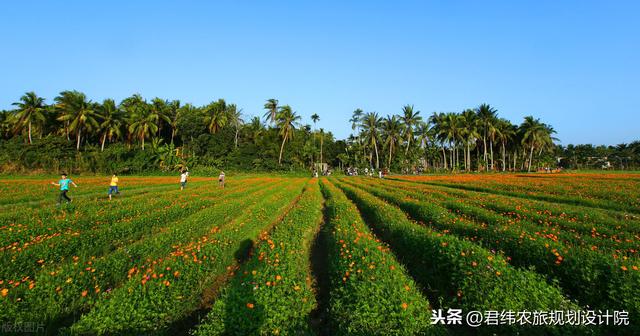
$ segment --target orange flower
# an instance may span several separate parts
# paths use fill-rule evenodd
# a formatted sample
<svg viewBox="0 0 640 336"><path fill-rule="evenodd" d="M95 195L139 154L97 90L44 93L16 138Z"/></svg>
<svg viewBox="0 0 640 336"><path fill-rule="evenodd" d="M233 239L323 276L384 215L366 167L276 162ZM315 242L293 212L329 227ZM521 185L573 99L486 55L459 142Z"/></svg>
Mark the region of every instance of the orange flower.
<svg viewBox="0 0 640 336"><path fill-rule="evenodd" d="M499 276L501 275L501 272L500 271L496 271L496 275Z"/></svg>
<svg viewBox="0 0 640 336"><path fill-rule="evenodd" d="M3 288L0 292L3 297L6 297L8 294L8 290L7 288Z"/></svg>
<svg viewBox="0 0 640 336"><path fill-rule="evenodd" d="M470 264L474 267L478 266L477 265L477 262L474 261Z"/></svg>
<svg viewBox="0 0 640 336"><path fill-rule="evenodd" d="M639 267L638 269L638 266L634 266L636 265L632 266L632 269L638 271Z"/></svg>
<svg viewBox="0 0 640 336"><path fill-rule="evenodd" d="M167 280L166 280L163 282L165 286L169 287L170 286L170 282Z"/></svg>
<svg viewBox="0 0 640 336"><path fill-rule="evenodd" d="M88 292L87 290L83 290L81 294L82 297L87 297L85 296L89 293Z"/></svg>
<svg viewBox="0 0 640 336"><path fill-rule="evenodd" d="M276 275L276 280L278 280L278 281L282 279L283 278L279 275Z"/></svg>
<svg viewBox="0 0 640 336"><path fill-rule="evenodd" d="M177 277L175 278L179 277L180 273L179 271L175 271L173 275L175 276L173 277Z"/></svg>
<svg viewBox="0 0 640 336"><path fill-rule="evenodd" d="M627 271L629 269L625 266L621 266L621 268L623 271Z"/></svg>
<svg viewBox="0 0 640 336"><path fill-rule="evenodd" d="M402 304L402 308L406 310L408 308L408 304L404 302Z"/></svg>
<svg viewBox="0 0 640 336"><path fill-rule="evenodd" d="M254 308L254 304L252 303L248 303L246 304L247 308L252 309Z"/></svg>

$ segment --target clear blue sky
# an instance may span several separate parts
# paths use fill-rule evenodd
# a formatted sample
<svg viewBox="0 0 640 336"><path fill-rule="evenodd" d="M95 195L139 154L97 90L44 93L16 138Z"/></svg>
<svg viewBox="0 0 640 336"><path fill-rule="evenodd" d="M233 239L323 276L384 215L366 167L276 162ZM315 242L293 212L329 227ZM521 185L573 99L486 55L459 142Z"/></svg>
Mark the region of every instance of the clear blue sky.
<svg viewBox="0 0 640 336"><path fill-rule="evenodd" d="M202 105L220 97L237 104L249 115L262 115L262 106L266 98L276 98L297 110L309 124L311 114L318 113L322 119L318 124L343 139L351 130L348 120L355 107L384 114L399 113L403 104L413 104L425 115L437 112L459 111L486 102L498 108L500 115L518 123L530 113L555 127L563 143L615 144L640 139L640 1L584 1L302 1L292 2L250 1L107 1L6 1L0 11L0 109L7 109L26 91L34 90L50 102L61 90L76 89L85 92L93 101L111 97L119 100L137 92L150 99L156 96Z"/></svg>

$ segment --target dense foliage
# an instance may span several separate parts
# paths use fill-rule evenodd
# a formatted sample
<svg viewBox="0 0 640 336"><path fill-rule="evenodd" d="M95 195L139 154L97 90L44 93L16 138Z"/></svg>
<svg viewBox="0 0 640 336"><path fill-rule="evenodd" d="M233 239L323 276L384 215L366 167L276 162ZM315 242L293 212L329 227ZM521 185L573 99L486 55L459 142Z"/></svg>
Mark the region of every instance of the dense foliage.
<svg viewBox="0 0 640 336"><path fill-rule="evenodd" d="M593 169L637 169L640 165L640 142L615 146L570 145L565 148L554 143L555 128L527 115L519 126L498 116L496 109L487 104L458 113L435 113L425 118L411 105L404 106L400 114L383 117L375 112L354 111L350 120L354 134L343 140L335 140L331 132L314 128L321 117L314 113L310 118L313 125L301 124L301 116L288 105L280 105L277 99L266 99L263 119L255 117L245 122L242 109L221 99L202 106L155 98L149 102L136 93L117 104L112 98L94 103L79 91L62 91L50 104L33 92L28 92L15 103L16 109L0 112L0 171L53 171L111 172L136 173L180 170L185 167L203 170L228 169L262 171L285 170L311 170L320 162L339 169L350 167L383 169L406 173L414 171L514 171L562 168Z"/></svg>

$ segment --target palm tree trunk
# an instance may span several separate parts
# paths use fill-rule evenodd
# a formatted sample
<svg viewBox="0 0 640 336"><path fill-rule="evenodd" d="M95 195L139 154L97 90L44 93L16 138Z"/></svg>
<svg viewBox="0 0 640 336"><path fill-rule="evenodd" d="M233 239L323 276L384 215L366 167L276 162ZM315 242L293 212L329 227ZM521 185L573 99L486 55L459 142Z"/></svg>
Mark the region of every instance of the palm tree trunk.
<svg viewBox="0 0 640 336"><path fill-rule="evenodd" d="M533 151L534 149L534 145L532 141L531 148L529 157L528 172L532 171L531 170L532 160Z"/></svg>
<svg viewBox="0 0 640 336"><path fill-rule="evenodd" d="M142 146L142 150L145 150L145 139L144 135L141 136Z"/></svg>
<svg viewBox="0 0 640 336"><path fill-rule="evenodd" d="M239 131L238 127L236 127L235 138L235 148L237 148L238 144L238 131Z"/></svg>
<svg viewBox="0 0 640 336"><path fill-rule="evenodd" d="M171 138L171 142L169 143L173 144L174 142L175 130L176 129L172 128Z"/></svg>
<svg viewBox="0 0 640 336"><path fill-rule="evenodd" d="M447 170L447 160L445 148L443 143L443 146L441 147L443 156L443 169Z"/></svg>
<svg viewBox="0 0 640 336"><path fill-rule="evenodd" d="M483 136L483 141L484 153L483 158L485 165L485 171L489 170L488 169L487 154L487 148L486 135Z"/></svg>
<svg viewBox="0 0 640 336"><path fill-rule="evenodd" d="M503 172L506 171L506 163L507 165L506 156L506 150L504 140L502 143L502 170Z"/></svg>
<svg viewBox="0 0 640 336"><path fill-rule="evenodd" d="M279 165L281 165L281 161L284 147L286 141L286 137L287 136L283 137L283 141L281 145L279 157L279 162L278 160Z"/></svg>
<svg viewBox="0 0 640 336"><path fill-rule="evenodd" d="M80 149L81 132L81 128L78 128L77 139L77 151L81 150Z"/></svg>
<svg viewBox="0 0 640 336"><path fill-rule="evenodd" d="M406 145L405 155L407 155L410 144L411 137L408 137L407 146Z"/></svg>
<svg viewBox="0 0 640 336"><path fill-rule="evenodd" d="M105 132L102 139L101 150L101 152L104 151L104 146L106 141L107 133L108 132Z"/></svg>
<svg viewBox="0 0 640 336"><path fill-rule="evenodd" d="M32 124L31 121L29 121L28 126L28 132L29 144L32 144L31 129Z"/></svg>
<svg viewBox="0 0 640 336"><path fill-rule="evenodd" d="M378 153L377 142L374 142L374 146L376 157L376 169L379 169L379 157Z"/></svg>
<svg viewBox="0 0 640 336"><path fill-rule="evenodd" d="M321 133L321 137L320 141L321 143L320 150L320 163L323 163L323 136Z"/></svg>
<svg viewBox="0 0 640 336"><path fill-rule="evenodd" d="M389 151L388 164L387 168L390 169L391 160L392 154L393 144L391 141L390 144Z"/></svg>
<svg viewBox="0 0 640 336"><path fill-rule="evenodd" d="M493 171L495 169L494 164L493 145L493 139L490 139L490 154L491 170Z"/></svg>

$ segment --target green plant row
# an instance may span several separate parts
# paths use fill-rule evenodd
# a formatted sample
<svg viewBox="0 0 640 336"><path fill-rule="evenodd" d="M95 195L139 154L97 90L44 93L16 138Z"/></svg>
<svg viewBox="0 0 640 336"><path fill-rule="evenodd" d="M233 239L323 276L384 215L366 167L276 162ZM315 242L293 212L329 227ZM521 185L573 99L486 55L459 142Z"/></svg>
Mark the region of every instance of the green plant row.
<svg viewBox="0 0 640 336"><path fill-rule="evenodd" d="M525 267L535 267L536 272L547 275L553 279L557 279L562 289L570 298L578 300L581 305L593 307L597 309L628 310L631 322L640 318L640 272L634 270L632 264L628 261L614 260L603 255L580 249L570 249L559 243L530 236L525 230L510 229L492 225L480 225L459 217L437 204L413 199L401 191L390 192L378 187L363 186L364 189L381 198L398 206L413 218L444 231L468 238L487 248L502 251L510 258L513 265Z"/></svg>
<svg viewBox="0 0 640 336"><path fill-rule="evenodd" d="M411 188L405 189L401 186L394 186L383 182L376 185L392 192L399 191L414 198L429 202L434 202L443 206L453 212L462 214L473 218L479 221L489 223L493 225L516 226L526 230L528 233L560 242L569 246L593 250L597 253L613 253L617 256L632 256L637 255L639 251L638 239L627 232L612 233L605 228L600 231L609 232L615 239L605 238L600 235L592 235L595 231L591 231L598 225L593 223L588 225L581 223L573 223L567 220L565 224L554 227L549 227L540 223L545 223L545 219L540 214L538 221L524 216L515 216L515 218L499 213L492 209L499 201L486 202L481 199L473 199L465 193L457 192L453 194L437 189L433 190L429 187L416 190ZM372 182L365 184L375 186ZM561 230L569 228L567 231ZM576 231L584 232L582 234Z"/></svg>
<svg viewBox="0 0 640 336"><path fill-rule="evenodd" d="M17 277L33 276L37 270L48 264L58 263L73 256L94 256L106 253L116 247L127 243L153 231L156 227L161 227L171 221L201 210L207 205L215 201L215 198L211 200L199 198L191 199L185 192L172 197L157 197L143 203L138 200L126 201L127 204L109 205L120 211L100 211L100 216L88 216L78 220L73 220L73 226L58 235L53 234L47 239L20 249L4 251L0 256L0 261L5 265L0 272L0 279L6 279L12 276ZM208 191L201 196L220 194L216 191ZM83 213L91 211L87 209Z"/></svg>
<svg viewBox="0 0 640 336"><path fill-rule="evenodd" d="M66 316L89 308L100 298L119 286L132 275L132 269L147 268L153 261L169 254L175 246L197 242L200 237L210 234L211 227L222 227L246 210L251 210L252 206L246 207L245 202L251 198L258 198L276 194L275 188L279 183L275 183L254 193L242 188L234 191L223 192L224 198L212 206L183 218L167 222L164 229L156 234L138 240L132 244L120 247L114 251L102 256L88 256L73 258L61 264L46 266L34 277L11 289L7 297L1 298L6 309L0 312L0 321L15 320L29 321L36 320L45 322L50 326L54 326Z"/></svg>
<svg viewBox="0 0 640 336"><path fill-rule="evenodd" d="M630 212L636 214L640 213L640 209L636 207L615 201L603 199L592 200L583 198L557 195L550 195L539 193L524 193L500 189L467 184L461 184L438 182L433 182L429 181L424 183L430 185L434 185L457 189L505 195L507 196L538 200L564 204L584 206L596 208Z"/></svg>
<svg viewBox="0 0 640 336"><path fill-rule="evenodd" d="M309 257L313 240L317 233L322 216L322 196L317 182L312 182L307 187L297 204L280 223L275 225L271 233L260 236L251 259L241 266L236 275L215 302L211 310L206 317L191 334L197 335L307 335L315 334L309 322L309 314L317 307L310 272L311 267Z"/></svg>
<svg viewBox="0 0 640 336"><path fill-rule="evenodd" d="M564 297L557 285L547 283L544 277L534 272L513 268L502 255L493 253L474 244L451 235L443 235L410 221L402 210L359 189L340 183L338 185L359 208L365 219L379 236L390 245L399 258L409 269L414 278L436 298L440 299L443 308L459 308L466 312L474 310L481 311L493 310L508 311L540 310L545 311L574 309L580 309ZM526 334L566 334L570 330L553 327L535 327L501 326L493 328L486 326L476 331L483 333L509 333L526 332Z"/></svg>
<svg viewBox="0 0 640 336"><path fill-rule="evenodd" d="M526 217L538 222L550 222L564 228L586 234L591 234L593 227L597 226L598 231L601 235L623 239L628 238L623 234L636 235L640 234L640 217L617 211L542 201L532 199L514 198L503 195L449 188L415 182L405 181L401 184L394 181L381 181L380 183L385 185L403 189L409 189L422 192L427 191L431 192L435 191L465 200L472 200L491 210L515 217Z"/></svg>
<svg viewBox="0 0 640 336"><path fill-rule="evenodd" d="M228 272L233 272L235 264L251 241L277 216L291 206L297 196L301 193L303 182L299 180L290 183L276 193L264 199L253 198L248 202L253 210L244 212L222 228L212 227L209 234L190 244L175 246L173 252L161 260L155 260L144 269L137 269L126 283L96 303L95 308L85 315L70 328L72 332L97 334L132 333L152 332L157 333L171 333L170 325L187 317L201 306L203 299L211 295L211 291L217 287ZM244 207L247 208L247 202L243 202Z"/></svg>
<svg viewBox="0 0 640 336"><path fill-rule="evenodd" d="M437 334L444 332L443 328L431 324L431 307L428 300L422 296L415 282L407 273L404 267L395 258L387 246L373 235L363 221L355 205L337 188L328 180L322 179L322 190L326 200L327 228L327 249L329 281L329 305L328 320L332 335L414 335Z"/></svg>

